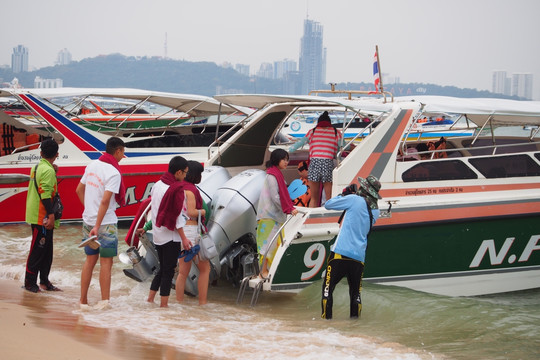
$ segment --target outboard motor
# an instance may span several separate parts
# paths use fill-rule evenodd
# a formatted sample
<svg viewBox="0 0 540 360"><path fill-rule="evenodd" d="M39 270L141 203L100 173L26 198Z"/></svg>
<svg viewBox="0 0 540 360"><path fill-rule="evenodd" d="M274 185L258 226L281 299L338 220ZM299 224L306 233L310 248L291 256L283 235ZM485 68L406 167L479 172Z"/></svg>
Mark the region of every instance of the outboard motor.
<svg viewBox="0 0 540 360"><path fill-rule="evenodd" d="M200 183L196 185L200 192L204 202L210 207L214 196L216 192L222 185L228 181L231 177L227 170L223 167L219 166L209 166L204 169ZM186 280L185 288L185 292L193 296L198 296L198 290L197 281L198 283L199 270L195 264L192 264L191 268ZM216 269L211 262L210 277L211 282L219 277L219 268ZM176 279L175 276L173 283Z"/></svg>
<svg viewBox="0 0 540 360"><path fill-rule="evenodd" d="M232 178L224 184L215 192L211 205L211 214L208 224L208 236L213 240L220 256L211 260L212 267L217 270L218 276L221 271L221 265L226 265L230 272L239 271L243 272L243 268L249 268L248 264L242 262L243 257L248 254L256 254L256 218L258 201L266 175L265 171L257 169L246 170ZM239 274L238 277L242 278L244 274Z"/></svg>

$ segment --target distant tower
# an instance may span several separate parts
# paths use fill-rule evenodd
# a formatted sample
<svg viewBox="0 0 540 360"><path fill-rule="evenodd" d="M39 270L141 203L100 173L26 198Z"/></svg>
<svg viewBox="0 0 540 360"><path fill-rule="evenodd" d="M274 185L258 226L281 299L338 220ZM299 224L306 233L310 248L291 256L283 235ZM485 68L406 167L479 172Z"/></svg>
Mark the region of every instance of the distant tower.
<svg viewBox="0 0 540 360"><path fill-rule="evenodd" d="M533 78L533 74L529 73L513 73L512 76L512 95L518 96L526 99L531 100L532 98Z"/></svg>
<svg viewBox="0 0 540 360"><path fill-rule="evenodd" d="M65 48L58 52L56 64L59 65L67 65L71 63L72 61L72 56L70 52Z"/></svg>
<svg viewBox="0 0 540 360"><path fill-rule="evenodd" d="M325 50L323 47L323 27L317 22L307 19L304 22L304 34L301 40L301 46L299 62L299 70L301 77L301 90L302 94L308 94L311 90L315 90L321 87L325 81L325 72L326 68L325 59Z"/></svg>
<svg viewBox="0 0 540 360"><path fill-rule="evenodd" d="M507 75L506 71L494 71L493 74L492 88L492 92L497 94L510 95L510 91L511 79L507 77Z"/></svg>
<svg viewBox="0 0 540 360"><path fill-rule="evenodd" d="M167 49L167 33L165 33L164 51L164 59L167 59L168 58Z"/></svg>
<svg viewBox="0 0 540 360"><path fill-rule="evenodd" d="M12 69L13 73L28 72L28 61L29 55L28 48L22 45L18 45L18 46L13 48L12 61Z"/></svg>
<svg viewBox="0 0 540 360"><path fill-rule="evenodd" d="M287 59L285 59L281 61L275 61L274 64L274 74L273 78L276 79L280 79L284 77L287 72L295 72L297 69L297 65L296 61Z"/></svg>

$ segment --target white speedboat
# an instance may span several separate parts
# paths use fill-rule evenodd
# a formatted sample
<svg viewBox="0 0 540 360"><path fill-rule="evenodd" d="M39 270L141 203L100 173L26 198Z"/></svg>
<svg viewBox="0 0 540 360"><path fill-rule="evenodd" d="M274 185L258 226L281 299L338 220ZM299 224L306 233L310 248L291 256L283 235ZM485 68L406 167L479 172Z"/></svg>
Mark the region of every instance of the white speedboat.
<svg viewBox="0 0 540 360"><path fill-rule="evenodd" d="M54 137L59 143L59 157L55 163L59 166L58 174L59 192L62 196L65 207L63 221L80 220L82 215L82 207L74 192L86 165L92 160L97 158L105 151L105 144L110 135L91 130L73 121L60 108L37 94L50 96L55 90L54 95L73 94L73 89L46 89L48 91L2 89L0 96L13 97L23 104L31 116L25 117L11 116L0 110L0 120L3 124L0 163L0 204L3 209L11 209L0 214L0 224L24 222L26 198L30 169L38 163L40 158L39 143L44 137ZM164 136L124 137L126 145L125 158L120 163L127 189L127 205L118 209L117 213L120 218L133 218L140 202L149 196L152 185L167 168L170 158L175 155L179 155L202 162L208 157L207 146L213 142L222 130L193 134L181 134ZM145 99L156 104L192 114L223 115L237 113L236 109L229 108L208 97L194 95L163 93L132 89L78 89L92 95L136 100Z"/></svg>

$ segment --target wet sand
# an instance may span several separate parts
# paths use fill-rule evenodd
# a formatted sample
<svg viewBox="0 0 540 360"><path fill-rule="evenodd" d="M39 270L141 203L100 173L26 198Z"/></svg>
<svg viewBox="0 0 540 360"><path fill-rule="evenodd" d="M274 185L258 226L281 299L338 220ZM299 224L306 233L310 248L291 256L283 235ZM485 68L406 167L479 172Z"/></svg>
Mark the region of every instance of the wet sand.
<svg viewBox="0 0 540 360"><path fill-rule="evenodd" d="M45 359L113 360L124 359L136 360L151 359L203 359L203 357L181 351L171 346L157 344L128 335L122 331L92 327L84 324L77 314L73 313L74 308L70 309L61 308L46 292L35 294L28 292L21 288L21 283L17 281L0 280L0 347L3 359L30 359L34 360Z"/></svg>

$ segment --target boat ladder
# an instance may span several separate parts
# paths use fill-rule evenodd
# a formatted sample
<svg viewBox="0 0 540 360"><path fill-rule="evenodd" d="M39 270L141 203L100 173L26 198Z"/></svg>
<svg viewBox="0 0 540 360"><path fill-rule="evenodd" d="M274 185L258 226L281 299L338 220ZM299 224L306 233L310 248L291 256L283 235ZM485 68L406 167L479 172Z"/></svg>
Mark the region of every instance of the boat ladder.
<svg viewBox="0 0 540 360"><path fill-rule="evenodd" d="M247 276L242 280L237 298L236 304L240 304L243 300L245 292L248 287L253 288L253 292L250 304L251 308L255 306L258 300L260 294L263 288L263 283L270 279L265 277L265 279L258 277L251 276Z"/></svg>
<svg viewBox="0 0 540 360"><path fill-rule="evenodd" d="M300 210L296 216L289 216L285 222L280 228L271 240L263 257L263 261L267 257L269 249L271 249L273 243L280 239L281 241L281 247L287 247L293 235L292 234L296 235L298 227L302 225L309 212ZM255 306L266 282L271 283L272 275L272 271L276 270L271 270L267 277L263 277L257 265L256 276L252 273L247 274L242 280L237 298L237 305L242 302L245 292L248 287L253 288L254 290L250 304L251 308Z"/></svg>

